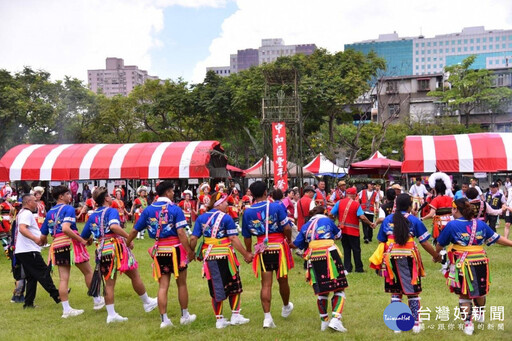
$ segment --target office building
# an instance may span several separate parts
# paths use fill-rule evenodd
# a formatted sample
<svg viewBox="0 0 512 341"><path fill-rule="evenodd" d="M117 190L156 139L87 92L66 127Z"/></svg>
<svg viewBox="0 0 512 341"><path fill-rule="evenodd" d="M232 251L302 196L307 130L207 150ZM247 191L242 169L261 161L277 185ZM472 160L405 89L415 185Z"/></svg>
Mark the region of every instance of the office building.
<svg viewBox="0 0 512 341"><path fill-rule="evenodd" d="M136 65L129 65L125 66L123 58L106 58L106 68L104 69L88 70L88 81L89 89L97 93L101 92L108 97L111 97L117 95L127 95L138 85L144 84L145 81L149 79L158 79L158 77L148 75L148 71L140 70Z"/></svg>
<svg viewBox="0 0 512 341"><path fill-rule="evenodd" d="M512 66L512 30L485 30L484 26L464 28L461 32L438 35L432 38L426 38L422 36L414 37L399 37L397 33L379 35L378 39L359 42L345 45L345 49L352 49L366 53L372 50L387 61L387 68L386 75L390 77L414 75L430 75L443 72L445 66L457 64L474 53L477 57L472 67L476 69L500 69Z"/></svg>

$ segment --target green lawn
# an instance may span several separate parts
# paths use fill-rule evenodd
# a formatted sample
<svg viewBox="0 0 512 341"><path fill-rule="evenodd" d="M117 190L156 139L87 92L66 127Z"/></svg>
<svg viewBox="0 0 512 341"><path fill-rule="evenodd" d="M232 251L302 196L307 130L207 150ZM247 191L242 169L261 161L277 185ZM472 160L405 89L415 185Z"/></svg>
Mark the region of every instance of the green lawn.
<svg viewBox="0 0 512 341"><path fill-rule="evenodd" d="M129 318L128 322L106 325L106 310L94 311L92 307L92 299L86 295L86 288L81 274L77 268L72 269L70 302L73 308L86 309L83 315L65 320L61 318L61 305L57 305L39 285L36 300L37 309L24 311L21 304L8 303L12 294L13 284L9 263L5 257L0 258L0 275L3 289L0 293L1 340L60 340L153 339L169 338L202 340L211 339L240 340L285 340L339 338L350 340L387 339L425 339L430 340L451 339L455 340L465 338L455 321L455 330L438 331L442 323L445 329L453 322L453 310L458 304L457 296L449 293L444 278L438 270L440 266L431 262L429 255L423 252L427 275L423 282L422 304L431 310L430 321L425 321L426 326L431 325L435 328L414 336L411 332L395 334L385 326L382 317L383 311L389 302L389 295L383 292L383 280L373 272L348 274L347 300L343 314L343 322L348 331L345 335L331 331L321 332L315 297L311 288L305 281L301 260L296 256L296 267L290 272L291 300L296 307L289 319L283 319L280 315L282 305L275 282L272 311L277 328L269 330L262 329L263 315L259 299L260 282L253 277L250 265L244 263L241 267L241 276L244 287L242 298L242 313L252 321L244 326L232 326L222 330L216 330L206 281L201 278L200 264L195 262L189 266L188 275L189 299L189 311L199 316L194 324L187 326L179 326L180 314L176 296L176 285L171 285L168 313L176 327L159 330L160 319L158 312L144 313L140 300L132 289L130 282L125 275L118 278L116 290L116 309L120 314ZM511 281L510 264L512 249L496 245L487 249L491 262L493 284L488 298L485 330L475 330L475 336L491 339L510 339L512 334L510 311L512 307L512 298L508 287ZM139 263L139 270L150 296L155 296L158 287L152 276L150 260L147 250L152 244L152 240L135 240L135 254ZM503 306L505 322L489 321L490 306ZM436 321L436 306L450 306L450 322ZM376 245L375 241L369 245L362 244L363 260L366 264ZM497 330L499 323L504 323L504 331L490 330L490 323ZM230 316L227 300L224 306L225 315ZM54 281L58 283L58 274L55 270ZM42 256L47 257L47 249ZM93 254L92 246L89 251Z"/></svg>

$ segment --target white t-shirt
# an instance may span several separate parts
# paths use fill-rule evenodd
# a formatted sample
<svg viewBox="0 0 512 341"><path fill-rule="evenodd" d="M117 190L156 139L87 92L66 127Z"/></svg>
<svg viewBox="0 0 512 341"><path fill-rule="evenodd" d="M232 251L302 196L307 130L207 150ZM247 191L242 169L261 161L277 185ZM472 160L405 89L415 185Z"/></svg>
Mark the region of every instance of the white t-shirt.
<svg viewBox="0 0 512 341"><path fill-rule="evenodd" d="M17 222L18 224L16 236L15 254L29 252L40 252L42 248L32 240L24 236L20 233L19 226L22 224L27 225L29 232L36 237L40 238L41 233L36 221L33 215L30 211L26 209L22 209L17 216Z"/></svg>
<svg viewBox="0 0 512 341"><path fill-rule="evenodd" d="M417 186L415 183L411 188L409 192L412 195L416 197L424 198L424 196L428 194L428 192L423 184L420 184L420 186Z"/></svg>

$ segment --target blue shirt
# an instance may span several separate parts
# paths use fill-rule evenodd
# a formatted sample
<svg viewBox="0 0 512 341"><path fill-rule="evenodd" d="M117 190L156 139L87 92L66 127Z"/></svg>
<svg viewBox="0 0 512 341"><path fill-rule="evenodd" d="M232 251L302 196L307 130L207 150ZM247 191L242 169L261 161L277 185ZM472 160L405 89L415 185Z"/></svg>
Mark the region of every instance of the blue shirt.
<svg viewBox="0 0 512 341"><path fill-rule="evenodd" d="M50 233L53 237L57 234L62 233L62 223L71 223L71 230L78 231L76 224L76 217L75 210L71 205L58 204L49 210L43 223L41 227L41 233L46 236ZM60 209L59 217L56 216Z"/></svg>
<svg viewBox="0 0 512 341"><path fill-rule="evenodd" d="M430 234L424 224L418 218L411 214L407 218L410 223L409 227L411 236L418 238L419 242L421 243L426 241L430 238ZM378 233L377 238L380 242L387 242L389 235L393 235L393 217L395 213L393 213L386 217L382 223ZM405 215L405 211L401 213Z"/></svg>
<svg viewBox="0 0 512 341"><path fill-rule="evenodd" d="M437 240L440 245L445 246L449 245L451 243L463 246L468 246L472 229L473 222L460 218L449 222L441 232ZM488 246L494 243L500 238L500 235L493 231L487 224L480 220L477 220L476 234L472 245L483 245L485 242Z"/></svg>
<svg viewBox="0 0 512 341"><path fill-rule="evenodd" d="M134 227L137 231L141 231L147 228L150 237L154 239L156 236L157 231L159 227L160 213L163 207L167 205L167 214L163 217L163 221L160 233L158 238L165 238L173 236L178 237L177 230L188 225L183 212L179 207L166 198L159 198L158 201L145 208Z"/></svg>
<svg viewBox="0 0 512 341"><path fill-rule="evenodd" d="M87 221L81 234L81 238L88 239L92 233L95 239L101 238L100 223L101 217L106 210L103 220L103 224L104 234L114 233L109 229L113 225L120 225L120 218L117 209L112 208L103 206L95 210L90 216Z"/></svg>
<svg viewBox="0 0 512 341"><path fill-rule="evenodd" d="M341 201L341 200L337 202L332 209L331 212L332 215L335 216L338 214L339 208L339 204ZM357 213L356 213L358 217L365 214L361 206L360 204L357 210Z"/></svg>
<svg viewBox="0 0 512 341"><path fill-rule="evenodd" d="M244 238L251 238L251 236L256 236L265 235L266 217L266 209L267 201L263 201L252 205L251 207L246 208L243 215L242 234ZM283 205L276 203L270 203L269 205L268 230L269 234L274 233L282 233L285 226L290 224L288 217Z"/></svg>
<svg viewBox="0 0 512 341"><path fill-rule="evenodd" d="M461 198L465 198L467 197L465 193L464 194L462 190L460 190L456 192L454 196L453 200L456 200Z"/></svg>
<svg viewBox="0 0 512 341"><path fill-rule="evenodd" d="M218 213L211 220L210 219L216 212L220 212L216 209L213 209L201 215L196 220L192 234L193 235L199 238L202 234L206 237L212 237L212 229L216 222L219 217L220 213ZM228 214L224 214L220 223L216 236L217 239L219 239L230 236L238 236L238 231L234 221ZM208 220L211 221L207 224Z"/></svg>
<svg viewBox="0 0 512 341"><path fill-rule="evenodd" d="M341 231L331 219L324 215L316 215L309 221L303 225L301 229L294 242L293 242L298 248L303 249L307 248L307 244L312 240L330 240L339 239L341 236ZM307 233L311 225L317 219L316 227Z"/></svg>

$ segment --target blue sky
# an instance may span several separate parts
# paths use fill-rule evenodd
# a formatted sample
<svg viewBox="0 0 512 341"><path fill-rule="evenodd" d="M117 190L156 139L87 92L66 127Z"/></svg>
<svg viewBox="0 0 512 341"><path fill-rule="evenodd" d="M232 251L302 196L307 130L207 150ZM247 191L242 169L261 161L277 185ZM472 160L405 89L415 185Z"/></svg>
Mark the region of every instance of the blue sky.
<svg viewBox="0 0 512 341"><path fill-rule="evenodd" d="M512 0L492 0L485 2L478 0L431 0L427 2L416 0L359 0L355 1L327 0L70 0L0 0L0 67L12 72L20 71L25 66L49 71L54 79L62 79L65 75L86 80L88 69L103 69L107 57L123 58L126 65L135 65L162 79L182 77L190 83L202 82L207 66L229 66L229 55L240 49L259 47L263 38L283 38L286 44L314 43L333 52L343 50L344 44L378 38L379 34L396 32L402 37L418 36L421 31L426 38L441 34L460 32L464 27L483 26L487 29L512 29Z"/></svg>
<svg viewBox="0 0 512 341"><path fill-rule="evenodd" d="M225 7L215 8L191 8L174 6L164 9L164 19L165 27L156 36L163 44L161 48L156 48L151 51L151 62L153 66L152 71L161 77L174 79L181 77L187 80L192 80L194 66L199 62L207 58L209 54L209 46L212 40L220 35L222 22L236 11L237 7L234 2L228 2ZM228 63L229 56L226 56L226 62Z"/></svg>

